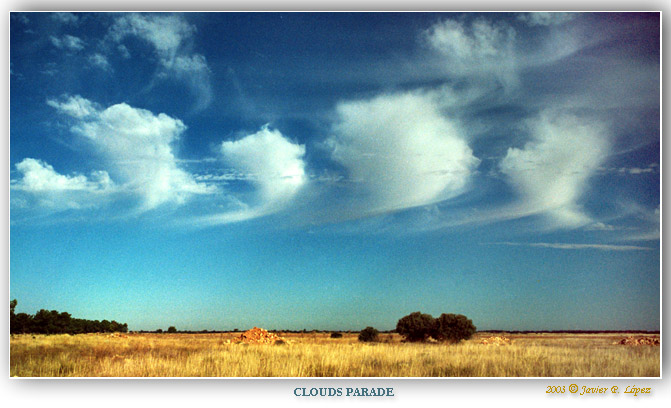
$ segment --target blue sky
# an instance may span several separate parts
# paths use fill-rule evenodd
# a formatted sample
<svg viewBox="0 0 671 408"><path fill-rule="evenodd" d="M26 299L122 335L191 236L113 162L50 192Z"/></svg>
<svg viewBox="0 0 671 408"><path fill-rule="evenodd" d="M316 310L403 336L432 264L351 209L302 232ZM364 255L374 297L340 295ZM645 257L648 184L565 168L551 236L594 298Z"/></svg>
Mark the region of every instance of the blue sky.
<svg viewBox="0 0 671 408"><path fill-rule="evenodd" d="M660 22L658 13L10 13L10 297L18 299L18 311L32 313L41 308L67 311L77 317L127 322L131 330L175 327L187 330L248 328L357 330L367 326L392 330L399 318L412 312L466 314L479 329L537 330L582 329L660 329Z"/></svg>

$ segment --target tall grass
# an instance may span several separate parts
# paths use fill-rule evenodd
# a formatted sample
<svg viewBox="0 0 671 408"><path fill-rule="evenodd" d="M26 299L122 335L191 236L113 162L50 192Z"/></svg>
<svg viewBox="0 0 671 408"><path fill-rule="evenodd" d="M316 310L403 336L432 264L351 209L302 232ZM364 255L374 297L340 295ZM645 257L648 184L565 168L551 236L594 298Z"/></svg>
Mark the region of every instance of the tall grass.
<svg viewBox="0 0 671 408"><path fill-rule="evenodd" d="M227 343L233 334L136 334L121 338L98 335L25 335L13 336L10 341L10 375L22 377L263 377L581 377L660 377L660 347L631 347L612 344L619 336L518 336L510 346L483 346L475 339L454 345L401 343L397 336L383 335L381 343L357 343L355 334L346 335L340 339L330 339L327 334L285 335L291 340L287 345L244 345Z"/></svg>

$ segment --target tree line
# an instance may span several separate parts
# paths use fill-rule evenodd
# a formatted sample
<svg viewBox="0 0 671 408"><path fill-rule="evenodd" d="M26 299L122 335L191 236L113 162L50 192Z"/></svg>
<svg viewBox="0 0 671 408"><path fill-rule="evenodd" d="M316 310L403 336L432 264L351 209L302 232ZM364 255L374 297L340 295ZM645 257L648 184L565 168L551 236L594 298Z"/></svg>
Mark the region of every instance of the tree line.
<svg viewBox="0 0 671 408"><path fill-rule="evenodd" d="M50 311L43 309L39 310L34 316L26 313L15 313L15 308L17 304L17 300L15 299L10 302L10 334L30 333L39 334L68 334L118 332L128 332L128 326L126 322L122 324L115 321L101 320L103 321L74 318L67 312L59 312L55 310Z"/></svg>

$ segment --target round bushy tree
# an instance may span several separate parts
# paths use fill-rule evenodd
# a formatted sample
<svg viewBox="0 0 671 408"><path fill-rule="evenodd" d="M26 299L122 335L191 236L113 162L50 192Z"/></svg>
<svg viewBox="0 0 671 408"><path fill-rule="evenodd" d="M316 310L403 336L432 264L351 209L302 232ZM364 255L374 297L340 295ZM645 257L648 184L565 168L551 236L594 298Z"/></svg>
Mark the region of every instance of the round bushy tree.
<svg viewBox="0 0 671 408"><path fill-rule="evenodd" d="M177 333L177 331L175 327L176 326L170 326L167 331L169 333Z"/></svg>
<svg viewBox="0 0 671 408"><path fill-rule="evenodd" d="M454 343L458 342L463 339L468 339L476 332L476 328L470 319L463 315L459 314L443 314L435 320L431 335L436 340Z"/></svg>
<svg viewBox="0 0 671 408"><path fill-rule="evenodd" d="M401 335L404 336L407 341L425 341L431 334L432 330L434 327L434 319L431 315L422 313L418 311L405 316L399 320L396 327L396 331Z"/></svg>
<svg viewBox="0 0 671 408"><path fill-rule="evenodd" d="M364 329L359 333L358 340L362 342L377 342L378 340L379 334L378 330L374 328L369 326Z"/></svg>

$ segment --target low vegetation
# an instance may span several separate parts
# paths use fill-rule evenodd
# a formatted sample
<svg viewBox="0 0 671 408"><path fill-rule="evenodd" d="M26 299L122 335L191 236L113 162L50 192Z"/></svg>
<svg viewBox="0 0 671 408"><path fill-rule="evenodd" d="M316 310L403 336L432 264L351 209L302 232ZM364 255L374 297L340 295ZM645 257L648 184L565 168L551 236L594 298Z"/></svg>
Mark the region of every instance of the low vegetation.
<svg viewBox="0 0 671 408"><path fill-rule="evenodd" d="M463 315L459 314L442 314L437 319L428 314L424 314L418 311L405 316L398 321L396 331L400 334L405 337L406 341L414 342L432 340L453 343L468 339L476 332L476 328L470 319Z"/></svg>
<svg viewBox="0 0 671 408"><path fill-rule="evenodd" d="M381 333L377 342L358 342L358 333L345 333L342 338L332 338L329 333L278 333L288 341L280 346L273 344L237 344L231 341L240 333L162 333L131 333L121 336L106 334L50 335L12 335L10 342L10 375L22 377L201 377L509 377L660 377L660 346L633 346L618 344L621 339L632 334L506 334L511 343L500 348L479 344L482 339L491 337L493 333L477 333L470 339L454 344L449 343L403 342L398 334ZM646 335L658 339L660 335Z"/></svg>
<svg viewBox="0 0 671 408"><path fill-rule="evenodd" d="M375 342L379 341L379 332L378 330L374 328L369 326L364 329L359 333L358 340L361 342Z"/></svg>

